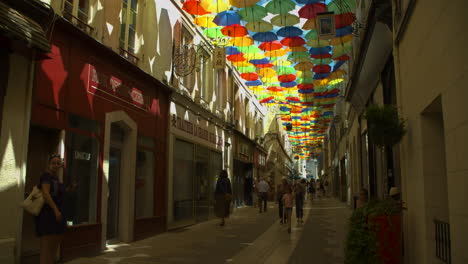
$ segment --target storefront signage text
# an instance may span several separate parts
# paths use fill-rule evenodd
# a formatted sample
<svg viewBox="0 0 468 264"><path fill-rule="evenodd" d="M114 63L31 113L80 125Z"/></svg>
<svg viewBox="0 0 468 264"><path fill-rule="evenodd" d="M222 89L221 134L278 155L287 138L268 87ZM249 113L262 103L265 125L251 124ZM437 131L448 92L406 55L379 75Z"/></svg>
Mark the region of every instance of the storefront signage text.
<svg viewBox="0 0 468 264"><path fill-rule="evenodd" d="M192 122L185 120L180 117L177 117L175 113L172 116L172 126L177 128L189 134L190 134L207 141L218 146L218 147L222 147L222 137L210 132L207 130L199 126L194 125Z"/></svg>
<svg viewBox="0 0 468 264"><path fill-rule="evenodd" d="M89 65L88 92L95 94L99 91L115 98L117 98L142 109L148 111L152 109L151 105L153 100L144 96L142 91L136 88L132 87L125 83L117 77L108 75L103 73L96 69L93 65Z"/></svg>

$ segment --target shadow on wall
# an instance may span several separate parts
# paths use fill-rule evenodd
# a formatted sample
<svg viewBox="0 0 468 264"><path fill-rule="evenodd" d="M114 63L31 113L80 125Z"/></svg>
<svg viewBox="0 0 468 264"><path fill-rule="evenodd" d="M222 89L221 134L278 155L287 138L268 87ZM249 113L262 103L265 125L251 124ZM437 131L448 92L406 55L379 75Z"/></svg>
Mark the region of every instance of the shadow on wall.
<svg viewBox="0 0 468 264"><path fill-rule="evenodd" d="M154 5L154 1L150 1L149 7L152 13L154 11L150 8L154 8L155 19L157 27L155 36L158 36L158 39L154 40L159 44L156 48L151 47L152 49L156 51L155 56L155 61L153 65L152 71L157 72L161 72L162 76L168 76L171 71L172 60L173 40L176 38L175 33L177 26L178 21L175 26L173 31L167 9L161 9L161 11L159 19L159 23L157 23L156 7Z"/></svg>

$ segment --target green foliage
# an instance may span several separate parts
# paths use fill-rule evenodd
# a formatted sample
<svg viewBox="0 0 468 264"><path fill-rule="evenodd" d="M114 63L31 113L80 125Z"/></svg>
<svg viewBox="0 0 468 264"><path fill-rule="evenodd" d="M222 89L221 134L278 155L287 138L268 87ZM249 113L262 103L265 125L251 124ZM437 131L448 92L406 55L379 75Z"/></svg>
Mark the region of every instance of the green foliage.
<svg viewBox="0 0 468 264"><path fill-rule="evenodd" d="M367 203L361 208L356 209L351 216L349 222L349 229L346 240L345 247L345 264L381 264L382 262L378 253L378 242L374 231L375 229L369 220L374 217L384 215L389 216L400 212L400 208L398 203L392 199L376 200L372 200Z"/></svg>
<svg viewBox="0 0 468 264"><path fill-rule="evenodd" d="M385 105L381 106L375 105L371 105L366 109L365 118L367 119L368 125L369 136L373 143L379 146L383 147L388 146L392 146L400 142L406 132L405 125L405 121L398 116L398 112L396 107L392 105Z"/></svg>

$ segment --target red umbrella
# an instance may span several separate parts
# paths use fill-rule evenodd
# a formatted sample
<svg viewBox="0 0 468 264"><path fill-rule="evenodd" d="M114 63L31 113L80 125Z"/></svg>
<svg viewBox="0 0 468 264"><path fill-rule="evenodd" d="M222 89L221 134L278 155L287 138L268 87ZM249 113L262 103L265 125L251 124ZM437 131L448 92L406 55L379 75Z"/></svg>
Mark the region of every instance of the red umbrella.
<svg viewBox="0 0 468 264"><path fill-rule="evenodd" d="M210 14L210 12L206 11L201 5L201 1L197 0L189 0L185 2L184 1L182 9L189 13L189 14L196 15L201 15Z"/></svg>
<svg viewBox="0 0 468 264"><path fill-rule="evenodd" d="M311 55L311 58L319 59L330 58L333 56L329 53L326 53L324 54Z"/></svg>
<svg viewBox="0 0 468 264"><path fill-rule="evenodd" d="M272 42L264 42L261 44L259 46L260 49L266 51L272 51L277 50L282 48L284 46L278 41L274 41Z"/></svg>
<svg viewBox="0 0 468 264"><path fill-rule="evenodd" d="M225 27L221 29L222 34L226 35L224 36L237 37L242 37L248 34L248 32L246 28L238 24L233 24L235 25L225 26Z"/></svg>
<svg viewBox="0 0 468 264"><path fill-rule="evenodd" d="M245 61L246 59L243 55L242 53L240 54L231 55L227 56L227 58L229 61L236 62Z"/></svg>
<svg viewBox="0 0 468 264"><path fill-rule="evenodd" d="M318 12L319 13L325 12L327 11L326 4L322 3L316 3L312 4L308 4L301 8L298 13L301 18L311 19L316 17Z"/></svg>
<svg viewBox="0 0 468 264"><path fill-rule="evenodd" d="M239 76L242 76L240 77L247 81L254 81L258 79L260 77L255 73L243 73Z"/></svg>
<svg viewBox="0 0 468 264"><path fill-rule="evenodd" d="M298 89L301 90L312 90L314 87L314 85L312 84L298 84Z"/></svg>
<svg viewBox="0 0 468 264"><path fill-rule="evenodd" d="M341 61L346 61L350 60L350 59L349 55L346 54L335 58L334 59L334 60Z"/></svg>
<svg viewBox="0 0 468 264"><path fill-rule="evenodd" d="M296 80L296 75L292 74L287 74L289 75L282 75L278 76L278 80L281 82L291 82L295 80Z"/></svg>
<svg viewBox="0 0 468 264"><path fill-rule="evenodd" d="M285 37L282 41L281 39L281 44L285 45L283 46L295 47L299 47L305 44L305 40L301 37L290 37L286 38Z"/></svg>
<svg viewBox="0 0 468 264"><path fill-rule="evenodd" d="M329 73L331 71L331 67L328 65L317 65L313 67L313 72L318 73Z"/></svg>
<svg viewBox="0 0 468 264"><path fill-rule="evenodd" d="M267 90L273 92L282 92L283 90L281 87L277 86L270 86L272 87L268 87Z"/></svg>
<svg viewBox="0 0 468 264"><path fill-rule="evenodd" d="M259 101L259 102L263 104L264 103L269 102L269 101L274 99L274 97L272 96L265 98Z"/></svg>
<svg viewBox="0 0 468 264"><path fill-rule="evenodd" d="M254 65L258 68L270 68L274 67L274 65L270 63L266 63L268 64L260 64Z"/></svg>
<svg viewBox="0 0 468 264"><path fill-rule="evenodd" d="M354 14L350 12L349 12L347 13L346 13L335 15L335 24L336 28L342 28L350 25L354 22L355 18Z"/></svg>

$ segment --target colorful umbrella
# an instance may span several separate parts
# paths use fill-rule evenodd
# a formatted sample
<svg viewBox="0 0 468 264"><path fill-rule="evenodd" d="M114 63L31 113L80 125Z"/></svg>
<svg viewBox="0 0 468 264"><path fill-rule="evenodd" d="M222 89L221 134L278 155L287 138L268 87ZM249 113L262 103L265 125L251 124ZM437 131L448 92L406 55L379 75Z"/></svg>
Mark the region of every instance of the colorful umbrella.
<svg viewBox="0 0 468 264"><path fill-rule="evenodd" d="M289 52L283 49L278 49L280 50L268 51L264 53L265 57L280 57L285 55ZM275 64L276 65L274 61L273 64Z"/></svg>
<svg viewBox="0 0 468 264"><path fill-rule="evenodd" d="M214 23L213 22L214 16L206 15L205 16L201 16L197 17L194 19L194 23L198 25L199 26L206 28L211 28L216 27L218 26Z"/></svg>
<svg viewBox="0 0 468 264"><path fill-rule="evenodd" d="M233 37L242 37L247 35L248 33L247 29L244 27L240 25L236 24L228 26L227 26L222 29L221 28L221 32L226 36Z"/></svg>
<svg viewBox="0 0 468 264"><path fill-rule="evenodd" d="M260 42L271 42L277 40L278 40L278 38L276 34L272 32L259 32L261 33L257 33L252 36L253 39Z"/></svg>
<svg viewBox="0 0 468 264"><path fill-rule="evenodd" d="M185 2L184 1L182 8L184 10L188 13L194 15L205 15L210 13L203 8L201 4L201 1L197 0L189 0Z"/></svg>
<svg viewBox="0 0 468 264"><path fill-rule="evenodd" d="M309 62L301 62L297 64L293 67L297 70L300 71L305 71L310 70L313 66L314 68L313 63Z"/></svg>
<svg viewBox="0 0 468 264"><path fill-rule="evenodd" d="M267 32L273 30L273 26L271 23L261 20L260 21L256 21L250 22L246 24L246 28L250 31L255 32Z"/></svg>
<svg viewBox="0 0 468 264"><path fill-rule="evenodd" d="M305 40L303 38L299 37L292 37L288 38L284 38L281 42L284 46L295 47L301 46L305 44Z"/></svg>
<svg viewBox="0 0 468 264"><path fill-rule="evenodd" d="M201 6L207 11L213 13L217 13L228 10L230 9L230 5L226 2L223 0L201 0Z"/></svg>
<svg viewBox="0 0 468 264"><path fill-rule="evenodd" d="M277 50L282 48L284 46L278 41L274 41L272 42L265 42L259 45L259 47L261 50L268 51L272 51Z"/></svg>
<svg viewBox="0 0 468 264"><path fill-rule="evenodd" d="M241 78L242 78L247 81L254 81L258 79L259 78L258 74L254 73L243 73L242 75L241 73Z"/></svg>
<svg viewBox="0 0 468 264"><path fill-rule="evenodd" d="M316 17L318 13L326 12L327 10L327 6L323 3L316 3L312 4L308 4L301 8L298 13L301 18L311 19Z"/></svg>
<svg viewBox="0 0 468 264"><path fill-rule="evenodd" d="M204 35L205 35L210 38L219 38L224 37L223 33L221 32L221 28L219 27L215 27L217 28L209 28L204 30Z"/></svg>
<svg viewBox="0 0 468 264"><path fill-rule="evenodd" d="M312 19L308 19L304 25L303 24L302 29L307 30L315 30L317 27L316 19L314 18Z"/></svg>
<svg viewBox="0 0 468 264"><path fill-rule="evenodd" d="M293 26L299 23L300 21L299 17L295 15L289 14L281 14L276 16L271 19L271 23L276 26L280 27L289 26Z"/></svg>
<svg viewBox="0 0 468 264"><path fill-rule="evenodd" d="M261 0L229 0L229 2L231 5L236 7L239 8L249 7L254 5L260 1Z"/></svg>
<svg viewBox="0 0 468 264"><path fill-rule="evenodd" d="M288 13L296 8L296 4L293 2L289 0L271 0L266 6L267 11L270 13L275 14L288 14Z"/></svg>
<svg viewBox="0 0 468 264"><path fill-rule="evenodd" d="M224 11L222 12L217 14L213 20L214 23L220 26L228 26L236 24L240 24L240 19L238 14L234 11Z"/></svg>
<svg viewBox="0 0 468 264"><path fill-rule="evenodd" d="M296 27L292 26L286 26L288 27L284 27L277 31L276 35L283 37L294 37L301 36L303 33L304 32L300 29Z"/></svg>
<svg viewBox="0 0 468 264"><path fill-rule="evenodd" d="M268 13L266 9L262 6L256 5L252 5L254 6L244 8L239 11L238 12L238 13L242 19L243 20L249 22L258 21L265 17Z"/></svg>
<svg viewBox="0 0 468 264"><path fill-rule="evenodd" d="M253 39L249 36L246 36L242 37L236 37L231 39L230 42L232 45L240 47L250 46L254 43Z"/></svg>

